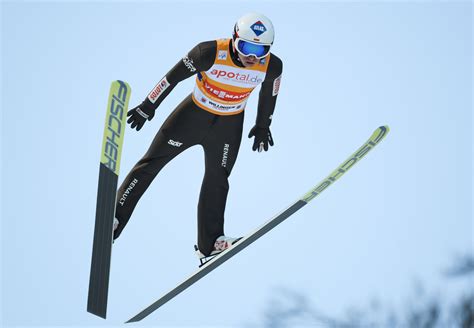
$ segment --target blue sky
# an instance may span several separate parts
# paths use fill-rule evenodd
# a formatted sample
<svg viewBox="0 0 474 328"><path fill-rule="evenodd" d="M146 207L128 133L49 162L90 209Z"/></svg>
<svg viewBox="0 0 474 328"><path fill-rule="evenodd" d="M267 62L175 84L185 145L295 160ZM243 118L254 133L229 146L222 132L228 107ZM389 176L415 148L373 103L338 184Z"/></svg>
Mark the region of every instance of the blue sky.
<svg viewBox="0 0 474 328"><path fill-rule="evenodd" d="M416 279L444 295L456 293L456 288L444 288L439 273L456 255L473 251L472 198L472 4L468 2L199 2L35 2L2 2L2 226L2 320L4 326L113 326L121 324L193 272L199 264L192 250L196 239L196 207L204 169L202 149L191 148L164 168L142 199L124 233L114 246L107 322L86 313L86 303L102 133L108 89L112 80L123 79L132 86L131 107L141 102L158 80L198 42L229 36L236 18L249 11L259 11L271 18L277 32L273 50L284 62L283 80L271 129L276 145L263 155L251 151L252 142L245 137L254 123L258 95L256 91L247 106L243 143L231 177L226 217L226 233L235 237L249 232L291 204L336 167L381 124L392 127L389 136L354 169L297 214L141 323L161 327L179 326L258 327L262 321L262 313L276 289L286 288L304 292L311 302L327 313L339 315L352 305L364 303L376 296L401 305ZM139 132L127 130L121 164L122 178L145 152L164 119L193 88L193 79L183 81L159 107L156 117Z"/></svg>

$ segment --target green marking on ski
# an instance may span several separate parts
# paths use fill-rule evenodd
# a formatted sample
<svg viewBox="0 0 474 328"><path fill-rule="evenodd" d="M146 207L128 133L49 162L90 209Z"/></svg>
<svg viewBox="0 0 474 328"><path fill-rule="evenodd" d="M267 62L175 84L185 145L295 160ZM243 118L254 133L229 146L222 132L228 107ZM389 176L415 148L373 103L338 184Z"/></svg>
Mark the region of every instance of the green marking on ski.
<svg viewBox="0 0 474 328"><path fill-rule="evenodd" d="M108 103L101 156L101 162L105 165L118 176L120 167L120 161L123 141L126 128L126 123L127 111L131 90L128 84L122 81L114 81L111 86Z"/></svg>

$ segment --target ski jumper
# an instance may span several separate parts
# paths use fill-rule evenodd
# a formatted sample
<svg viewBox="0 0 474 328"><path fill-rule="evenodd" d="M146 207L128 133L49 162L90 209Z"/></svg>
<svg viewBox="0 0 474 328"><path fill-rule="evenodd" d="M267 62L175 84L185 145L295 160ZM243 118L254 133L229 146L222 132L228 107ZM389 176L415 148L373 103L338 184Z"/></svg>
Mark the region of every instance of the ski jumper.
<svg viewBox="0 0 474 328"><path fill-rule="evenodd" d="M114 233L114 239L118 238L129 219L140 198L163 167L177 155L192 146L202 145L205 155L205 172L200 193L198 207L198 247L205 256L211 253L216 238L224 234L224 212L229 188L228 179L237 158L242 135L244 112L248 98L255 87L261 85L259 96L256 126L269 128L275 107L282 70L282 62L276 55L270 54L251 67L244 67L233 50L231 38L222 40L202 42L195 47L166 74L150 93L145 101L152 104L155 109L179 82L196 74L196 84L193 92L184 99L169 116L161 127L144 156L136 164L125 178L117 193L116 216L120 223L118 228Z"/></svg>

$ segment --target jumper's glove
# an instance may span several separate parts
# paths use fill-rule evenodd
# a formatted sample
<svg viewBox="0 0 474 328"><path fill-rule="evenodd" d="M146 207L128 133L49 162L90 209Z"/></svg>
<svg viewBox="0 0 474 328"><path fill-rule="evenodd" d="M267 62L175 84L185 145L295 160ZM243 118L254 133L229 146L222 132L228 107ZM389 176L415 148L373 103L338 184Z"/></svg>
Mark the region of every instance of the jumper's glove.
<svg viewBox="0 0 474 328"><path fill-rule="evenodd" d="M254 137L254 143L252 148L254 152L257 148L259 153L263 150L268 151L269 146L267 145L273 146L274 144L272 136L269 128L263 128L256 126L254 126L251 130L248 136L249 138Z"/></svg>
<svg viewBox="0 0 474 328"><path fill-rule="evenodd" d="M155 109L150 105L152 104L147 104L147 100L141 103L141 104L130 110L128 112L127 116L129 116L128 120L127 121L131 126L132 129L136 128L138 132L143 126L146 120L150 120L154 117L155 111Z"/></svg>

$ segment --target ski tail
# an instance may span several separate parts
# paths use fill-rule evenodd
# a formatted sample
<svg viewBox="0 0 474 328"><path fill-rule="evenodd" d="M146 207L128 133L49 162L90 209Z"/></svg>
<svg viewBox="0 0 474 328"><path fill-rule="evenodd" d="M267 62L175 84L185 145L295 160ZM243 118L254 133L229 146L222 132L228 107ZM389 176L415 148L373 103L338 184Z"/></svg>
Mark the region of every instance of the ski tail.
<svg viewBox="0 0 474 328"><path fill-rule="evenodd" d="M99 175L95 223L88 298L87 311L105 319L106 318L108 291L111 257L113 238L113 221L115 214L115 208L116 194L122 148L126 126L126 121L128 105L131 92L130 86L126 83L122 81L114 81L111 86L109 95L103 139Z"/></svg>
<svg viewBox="0 0 474 328"><path fill-rule="evenodd" d="M296 201L283 211L243 238L234 245L204 264L200 269L174 288L126 322L127 323L137 322L143 319L184 291L232 257L247 247L298 211L331 185L351 168L356 163L361 159L381 141L386 136L389 131L388 126L381 126L375 130L371 137L354 153L336 169L301 198Z"/></svg>

